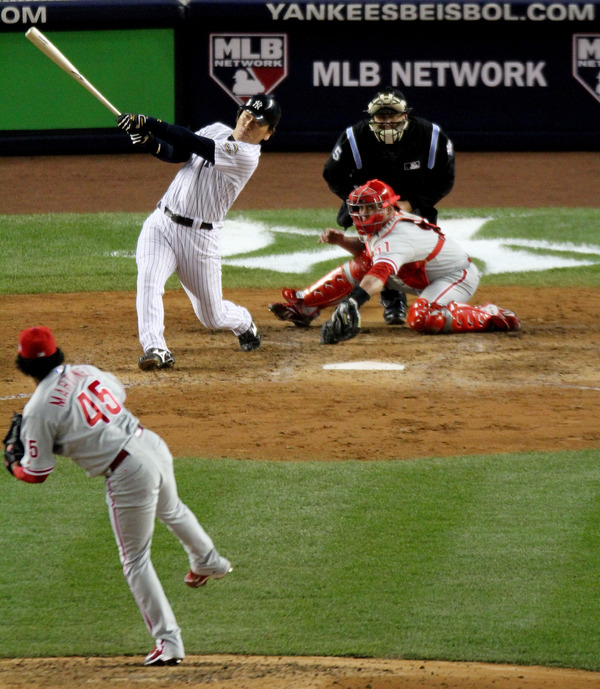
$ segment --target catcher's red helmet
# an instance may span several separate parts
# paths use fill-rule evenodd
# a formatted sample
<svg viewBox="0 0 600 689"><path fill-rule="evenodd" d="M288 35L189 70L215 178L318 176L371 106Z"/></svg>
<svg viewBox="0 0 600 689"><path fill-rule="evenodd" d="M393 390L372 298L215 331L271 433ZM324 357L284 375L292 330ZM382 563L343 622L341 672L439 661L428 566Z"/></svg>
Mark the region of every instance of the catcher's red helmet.
<svg viewBox="0 0 600 689"><path fill-rule="evenodd" d="M349 212L361 238L369 237L380 230L388 219L384 210L395 205L400 198L388 184L376 179L369 181L351 192L347 201Z"/></svg>

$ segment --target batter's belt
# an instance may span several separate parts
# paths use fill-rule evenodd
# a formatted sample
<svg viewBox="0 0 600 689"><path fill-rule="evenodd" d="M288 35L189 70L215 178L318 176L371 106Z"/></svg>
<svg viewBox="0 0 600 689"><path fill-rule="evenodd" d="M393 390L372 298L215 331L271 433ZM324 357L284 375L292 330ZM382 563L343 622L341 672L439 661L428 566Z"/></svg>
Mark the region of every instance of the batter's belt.
<svg viewBox="0 0 600 689"><path fill-rule="evenodd" d="M168 217L174 222L183 226L188 227L192 227L194 224L194 219L185 217L174 213L166 206L162 206L159 202L158 206L164 213ZM209 230L213 229L212 223L206 222L202 222L199 226L200 229Z"/></svg>

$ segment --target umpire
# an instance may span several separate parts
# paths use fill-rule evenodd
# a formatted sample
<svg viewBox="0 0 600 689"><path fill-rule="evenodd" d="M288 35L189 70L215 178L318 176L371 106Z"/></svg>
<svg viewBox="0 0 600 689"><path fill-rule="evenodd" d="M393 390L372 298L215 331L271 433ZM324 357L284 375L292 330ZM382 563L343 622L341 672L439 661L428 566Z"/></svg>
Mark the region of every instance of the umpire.
<svg viewBox="0 0 600 689"><path fill-rule="evenodd" d="M452 142L438 125L413 115L402 92L389 86L375 95L366 108L368 117L349 127L340 135L324 166L323 176L331 191L343 200L336 220L345 230L353 225L345 202L352 190L375 178L387 183L401 196L397 206L402 210L420 216L435 224L438 214L435 205L452 190L455 178L455 160ZM406 320L406 295L394 290L384 289L381 293L381 302L384 307L384 318L387 324L400 324Z"/></svg>

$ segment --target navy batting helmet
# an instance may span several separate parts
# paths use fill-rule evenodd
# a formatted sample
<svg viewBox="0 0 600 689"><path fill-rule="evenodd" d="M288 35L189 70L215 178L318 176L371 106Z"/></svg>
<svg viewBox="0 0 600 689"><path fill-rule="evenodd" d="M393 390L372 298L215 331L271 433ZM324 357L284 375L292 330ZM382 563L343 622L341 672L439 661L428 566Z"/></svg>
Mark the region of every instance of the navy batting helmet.
<svg viewBox="0 0 600 689"><path fill-rule="evenodd" d="M273 131L277 125L281 117L281 108L273 96L262 94L258 94L250 97L246 103L239 108L237 115L239 119L241 112L245 110L251 113L258 122L262 125L266 124Z"/></svg>

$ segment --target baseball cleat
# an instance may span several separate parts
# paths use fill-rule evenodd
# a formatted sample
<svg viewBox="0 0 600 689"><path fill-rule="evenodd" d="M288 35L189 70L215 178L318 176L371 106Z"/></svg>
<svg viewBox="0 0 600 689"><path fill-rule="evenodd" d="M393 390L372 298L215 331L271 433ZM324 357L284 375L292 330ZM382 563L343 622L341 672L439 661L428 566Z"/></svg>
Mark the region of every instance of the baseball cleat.
<svg viewBox="0 0 600 689"><path fill-rule="evenodd" d="M383 317L386 324L391 325L401 325L406 322L407 314L407 298L405 293L390 289L385 289L380 294L380 302L384 308Z"/></svg>
<svg viewBox="0 0 600 689"><path fill-rule="evenodd" d="M289 288L282 288L282 295L286 301L295 304L302 302L302 298L297 296L297 290Z"/></svg>
<svg viewBox="0 0 600 689"><path fill-rule="evenodd" d="M209 579L221 579L234 570L233 569L229 562L226 571L219 573L217 572L209 574L197 574L190 570L184 579L186 585L192 588L197 588L205 585Z"/></svg>
<svg viewBox="0 0 600 689"><path fill-rule="evenodd" d="M312 321L319 316L320 310L316 309L313 314L307 315L301 312L298 305L291 303L275 303L268 306L269 310L280 320L293 323L299 327L309 327Z"/></svg>
<svg viewBox="0 0 600 689"><path fill-rule="evenodd" d="M165 650L163 642L158 642L151 653L147 655L144 661L144 666L163 666L167 665L171 666L180 664L182 660L182 657L172 656Z"/></svg>
<svg viewBox="0 0 600 689"><path fill-rule="evenodd" d="M259 348L261 344L261 336L255 324L252 322L249 329L237 338L243 351L253 351Z"/></svg>
<svg viewBox="0 0 600 689"><path fill-rule="evenodd" d="M175 362L174 358L169 351L157 348L151 348L145 352L143 356L139 358L138 365L140 369L144 371L161 369L166 368L172 368Z"/></svg>

